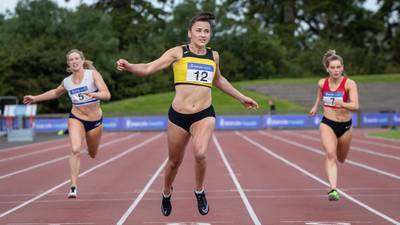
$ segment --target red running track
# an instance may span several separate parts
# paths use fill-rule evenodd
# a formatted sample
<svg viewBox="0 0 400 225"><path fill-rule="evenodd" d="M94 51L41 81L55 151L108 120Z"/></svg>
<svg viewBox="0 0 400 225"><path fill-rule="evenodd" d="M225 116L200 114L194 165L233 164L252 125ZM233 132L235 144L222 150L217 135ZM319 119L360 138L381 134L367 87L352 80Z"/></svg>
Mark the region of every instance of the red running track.
<svg viewBox="0 0 400 225"><path fill-rule="evenodd" d="M63 139L9 149L0 149L0 224L11 225L98 225L125 224L164 225L249 225L254 224L281 225L359 225L400 224L400 142L365 137L368 130L354 130L354 137L349 157L345 164L339 166L339 183L341 198L339 202L327 202L328 185L324 169L324 154L319 141L317 132L312 130L297 130L271 131L215 132L209 146L208 159L208 169L205 186L211 212L204 217L198 213L193 192L194 176L192 146L188 146L184 161L176 178L172 200L173 208L171 216L165 217L160 213L161 193L163 178L163 169L167 156L166 134L162 132L124 133L106 133L103 137L98 157L94 160L89 158L86 153L81 153L81 172L79 180L77 199L66 199L69 184L68 158L69 148L68 139Z"/></svg>

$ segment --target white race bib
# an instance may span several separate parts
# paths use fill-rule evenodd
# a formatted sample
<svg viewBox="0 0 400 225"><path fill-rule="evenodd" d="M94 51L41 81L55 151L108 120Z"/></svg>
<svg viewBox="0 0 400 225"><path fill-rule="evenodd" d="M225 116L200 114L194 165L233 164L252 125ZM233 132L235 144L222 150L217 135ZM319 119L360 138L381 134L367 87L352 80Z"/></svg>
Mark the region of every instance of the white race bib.
<svg viewBox="0 0 400 225"><path fill-rule="evenodd" d="M211 84L213 80L214 74L214 68L212 65L197 63L188 63L187 66L187 73L186 80L188 81L206 83Z"/></svg>
<svg viewBox="0 0 400 225"><path fill-rule="evenodd" d="M335 102L340 101L344 102L343 101L343 93L341 92L325 92L323 98L323 102L325 106L335 106Z"/></svg>

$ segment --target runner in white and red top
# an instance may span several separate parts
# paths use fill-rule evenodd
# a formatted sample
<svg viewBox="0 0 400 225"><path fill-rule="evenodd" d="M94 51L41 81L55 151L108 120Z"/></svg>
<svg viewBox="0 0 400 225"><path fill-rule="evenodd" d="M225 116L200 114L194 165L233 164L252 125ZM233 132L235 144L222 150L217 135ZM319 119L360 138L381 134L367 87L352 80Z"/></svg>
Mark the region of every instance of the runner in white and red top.
<svg viewBox="0 0 400 225"><path fill-rule="evenodd" d="M349 152L352 135L352 112L359 109L357 85L354 81L347 77L343 76L344 68L342 57L336 54L335 50L330 50L323 56L323 63L326 70L329 74L329 77L322 79L318 82L318 88L316 100L314 105L310 111L310 115L315 115L318 111L319 105L322 99L323 105L323 117L319 128L321 141L326 153L325 167L331 190L328 192L328 200L333 201L339 200L339 194L337 190L337 173L338 175L336 160L343 164Z"/></svg>

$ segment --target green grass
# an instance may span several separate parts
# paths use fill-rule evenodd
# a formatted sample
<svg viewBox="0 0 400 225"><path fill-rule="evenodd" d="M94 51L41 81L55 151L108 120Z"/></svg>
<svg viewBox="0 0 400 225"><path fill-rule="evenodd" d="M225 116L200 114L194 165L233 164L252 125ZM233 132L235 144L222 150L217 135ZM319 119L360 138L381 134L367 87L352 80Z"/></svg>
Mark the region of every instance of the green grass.
<svg viewBox="0 0 400 225"><path fill-rule="evenodd" d="M280 79L258 80L236 82L232 84L244 94L256 100L260 106L259 110L254 111L245 109L238 101L220 91L216 88L212 89L213 103L215 109L218 114L228 114L233 115L248 114L252 115L264 113L268 111L268 107L267 103L270 97L260 93L252 91L244 90L243 87L251 85L296 84L316 84L320 77L315 77L311 78L290 78ZM165 115L167 112L174 96L174 92L165 92L167 93L151 94L102 104L102 108L106 116L142 115ZM349 76L358 83L370 83L375 82L396 83L400 83L400 74L386 74L382 75L365 75ZM279 113L306 113L309 109L301 105L281 99L276 99L275 102L276 108L279 109Z"/></svg>
<svg viewBox="0 0 400 225"><path fill-rule="evenodd" d="M240 87L252 85L262 85L285 84L317 84L318 80L324 77L308 77L306 78L287 78L277 79L261 80L243 81L237 82L234 84L238 87ZM379 74L375 75L349 75L349 79L350 78L354 80L358 83L400 83L400 74Z"/></svg>
<svg viewBox="0 0 400 225"><path fill-rule="evenodd" d="M152 94L113 102L104 104L102 104L102 108L106 116L142 115L165 115L169 109L175 93L173 92L165 92L167 93ZM262 114L268 109L267 102L270 97L264 95L253 91L241 90L242 93L252 98L258 102L260 106L260 110L246 110L238 101L215 88L214 87L212 92L213 100L213 104L215 109L218 114L234 114L238 115L243 114ZM303 106L283 100L276 100L275 104L278 109L284 109L297 112L306 110Z"/></svg>
<svg viewBox="0 0 400 225"><path fill-rule="evenodd" d="M387 130L389 131L379 132L369 133L368 136L375 137L385 138L390 139L395 139L400 140L400 130Z"/></svg>

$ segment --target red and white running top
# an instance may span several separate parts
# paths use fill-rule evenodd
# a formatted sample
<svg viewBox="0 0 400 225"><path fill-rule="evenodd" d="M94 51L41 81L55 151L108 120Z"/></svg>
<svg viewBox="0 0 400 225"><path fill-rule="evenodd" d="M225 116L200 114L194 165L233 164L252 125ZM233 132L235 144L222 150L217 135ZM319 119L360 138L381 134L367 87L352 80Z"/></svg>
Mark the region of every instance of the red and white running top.
<svg viewBox="0 0 400 225"><path fill-rule="evenodd" d="M348 93L345 88L345 84L347 80L347 77L343 77L342 81L341 82L336 90L332 91L329 86L329 78L326 78L324 82L321 94L322 94L323 105L324 107L337 108L334 103L337 101L347 102L348 100Z"/></svg>

